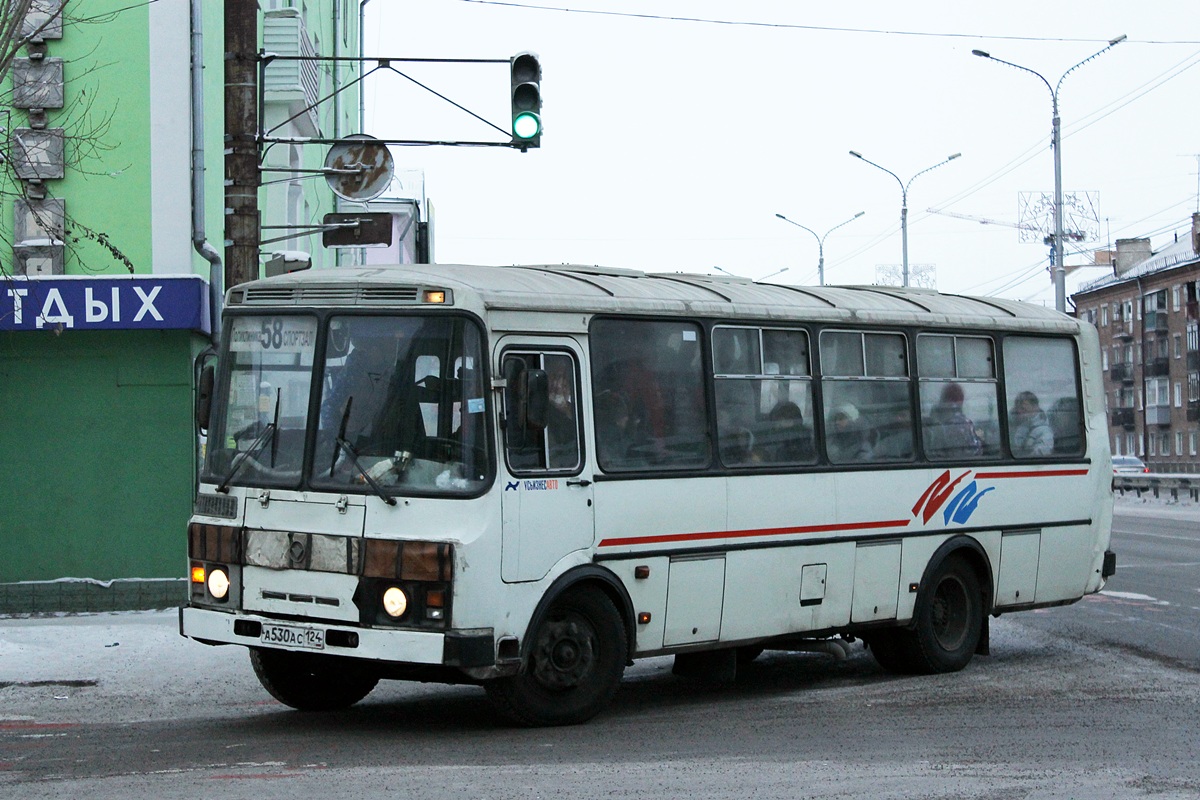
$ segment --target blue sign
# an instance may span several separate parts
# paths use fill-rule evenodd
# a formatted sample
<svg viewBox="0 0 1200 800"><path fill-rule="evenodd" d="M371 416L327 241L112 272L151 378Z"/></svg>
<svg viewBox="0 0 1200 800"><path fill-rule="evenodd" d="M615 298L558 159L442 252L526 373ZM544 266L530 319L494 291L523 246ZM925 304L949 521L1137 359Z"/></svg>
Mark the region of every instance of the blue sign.
<svg viewBox="0 0 1200 800"><path fill-rule="evenodd" d="M0 330L10 331L39 330L103 330L180 329L210 333L208 285L201 277L193 275L127 276L85 277L63 276L33 278L11 277L0 281Z"/></svg>

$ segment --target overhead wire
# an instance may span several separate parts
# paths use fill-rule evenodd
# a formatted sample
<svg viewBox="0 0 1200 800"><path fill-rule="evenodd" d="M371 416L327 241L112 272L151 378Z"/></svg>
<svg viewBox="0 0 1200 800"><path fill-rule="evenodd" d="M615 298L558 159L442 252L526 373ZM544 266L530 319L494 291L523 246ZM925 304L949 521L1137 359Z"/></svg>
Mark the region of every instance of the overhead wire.
<svg viewBox="0 0 1200 800"><path fill-rule="evenodd" d="M921 31L808 25L792 23L782 23L681 16L566 7L514 2L507 0L459 0L465 3L530 10L659 21L681 22L728 26L859 34L937 38L1035 42L1086 43L1102 43L1110 40L1106 39L1066 37L1030 36ZM1137 40L1136 43L1159 45L1200 45L1200 41L1184 40Z"/></svg>

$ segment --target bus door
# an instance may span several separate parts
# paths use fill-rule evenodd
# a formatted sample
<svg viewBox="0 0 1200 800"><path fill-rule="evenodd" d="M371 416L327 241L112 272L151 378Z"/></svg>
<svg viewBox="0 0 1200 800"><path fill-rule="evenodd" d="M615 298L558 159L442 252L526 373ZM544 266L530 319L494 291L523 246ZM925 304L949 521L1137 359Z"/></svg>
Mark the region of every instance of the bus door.
<svg viewBox="0 0 1200 800"><path fill-rule="evenodd" d="M593 498L590 473L585 475L586 457L582 443L581 354L578 344L566 337L508 337L501 342L498 372L506 382L499 410L504 458L501 465L503 520L502 549L502 579L507 582L540 580L566 554L592 546L594 537Z"/></svg>

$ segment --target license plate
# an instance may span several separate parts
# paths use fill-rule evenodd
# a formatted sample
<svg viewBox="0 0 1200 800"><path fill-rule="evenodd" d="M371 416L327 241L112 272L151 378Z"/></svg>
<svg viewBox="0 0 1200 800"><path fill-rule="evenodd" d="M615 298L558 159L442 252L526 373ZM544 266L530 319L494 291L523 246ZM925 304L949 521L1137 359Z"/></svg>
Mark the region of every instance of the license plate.
<svg viewBox="0 0 1200 800"><path fill-rule="evenodd" d="M325 643L324 630L271 624L263 624L260 639L263 644L282 645L312 649L324 649Z"/></svg>

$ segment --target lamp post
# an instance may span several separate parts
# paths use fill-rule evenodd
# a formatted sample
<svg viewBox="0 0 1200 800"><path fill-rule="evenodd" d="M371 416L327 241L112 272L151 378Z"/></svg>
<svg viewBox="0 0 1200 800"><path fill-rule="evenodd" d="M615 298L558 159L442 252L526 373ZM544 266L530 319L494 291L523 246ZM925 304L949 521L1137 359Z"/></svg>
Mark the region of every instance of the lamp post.
<svg viewBox="0 0 1200 800"><path fill-rule="evenodd" d="M1058 104L1058 94L1064 79L1072 72L1125 40L1126 36L1122 34L1108 42L1105 47L1073 66L1064 73L1053 87L1043 75L1029 68L997 58L982 50L972 50L973 55L995 61L1034 75L1040 79L1051 93L1052 103L1052 147L1054 162L1055 199L1054 204L1054 231L1052 257L1053 280L1055 289L1056 310L1062 312L1066 311L1065 274L1065 265L1063 259L1063 196L1061 166L1061 123Z"/></svg>
<svg viewBox="0 0 1200 800"><path fill-rule="evenodd" d="M849 151L850 155L863 161L885 172L896 179L902 190L901 226L902 230L902 255L903 259L902 274L902 283L905 287L909 286L908 246L907 223L907 196L908 190L914 180L921 175L946 164L960 157L961 153L952 154L942 161L916 173L905 183L896 174L876 163L866 158L856 151Z"/></svg>
<svg viewBox="0 0 1200 800"><path fill-rule="evenodd" d="M757 279L750 279L754 282L760 282L776 275L780 274L789 270L788 266ZM712 269L734 278L745 280L742 276L737 275L719 266L714 265Z"/></svg>
<svg viewBox="0 0 1200 800"><path fill-rule="evenodd" d="M832 227L823 235L819 235L811 229L794 221L789 219L782 214L776 213L776 217L809 232L817 239L819 247L819 254L818 271L819 285L824 286L824 266L823 243L825 238L835 230L847 224L864 215L866 212L860 211L851 218Z"/></svg>

